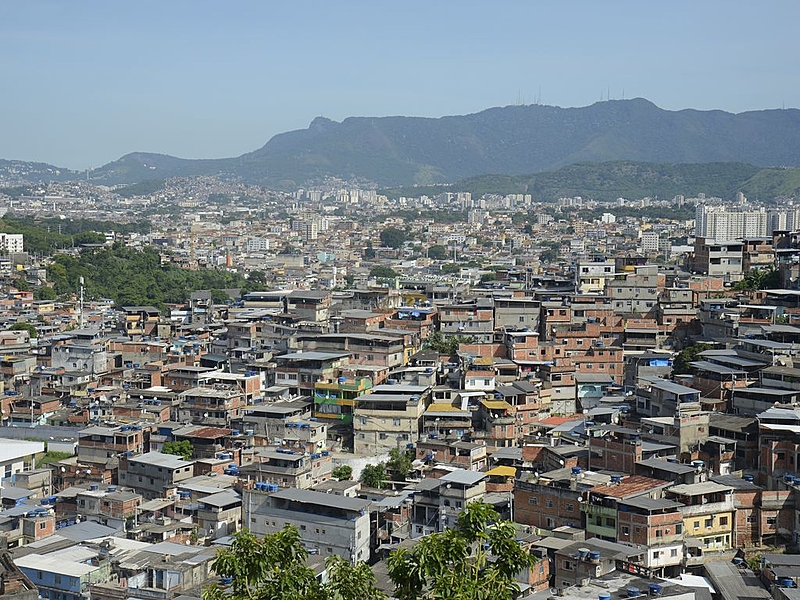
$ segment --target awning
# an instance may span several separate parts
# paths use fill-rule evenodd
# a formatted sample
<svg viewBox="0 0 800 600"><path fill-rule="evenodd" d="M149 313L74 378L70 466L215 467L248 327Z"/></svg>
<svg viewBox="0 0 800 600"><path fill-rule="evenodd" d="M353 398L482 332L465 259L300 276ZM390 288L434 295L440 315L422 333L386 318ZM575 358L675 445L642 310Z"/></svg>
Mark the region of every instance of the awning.
<svg viewBox="0 0 800 600"><path fill-rule="evenodd" d="M516 473L516 468L508 466L497 466L486 472L487 477L488 476L515 477Z"/></svg>

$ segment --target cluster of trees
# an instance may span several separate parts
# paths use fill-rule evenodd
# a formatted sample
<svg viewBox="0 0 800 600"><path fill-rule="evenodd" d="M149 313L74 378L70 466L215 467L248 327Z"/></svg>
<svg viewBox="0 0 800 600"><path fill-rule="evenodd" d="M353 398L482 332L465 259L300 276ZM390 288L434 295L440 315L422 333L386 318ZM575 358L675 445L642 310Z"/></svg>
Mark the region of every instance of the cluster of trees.
<svg viewBox="0 0 800 600"><path fill-rule="evenodd" d="M410 550L400 549L393 552L388 559L388 573L394 588L393 596L400 600L436 599L441 600L512 600L518 596L520 589L515 576L535 564L535 560L517 541L514 523L503 521L490 505L480 502L468 504L460 514L455 528L424 537ZM203 600L275 600L287 598L303 600L383 600L387 597L377 586L374 575L366 563L352 564L337 556L327 558L328 581L321 584L306 563L307 554L296 528L288 526L283 530L260 539L246 531L238 532L229 548L220 549L211 568L229 583L227 589L214 583L203 590Z"/></svg>
<svg viewBox="0 0 800 600"><path fill-rule="evenodd" d="M149 226L146 222L125 224L103 221L93 221L85 219L63 220L54 218L44 219L35 219L28 217L16 218L12 216L6 216L0 222L0 227L7 233L20 233L24 235L25 250L30 253L49 255L59 249L90 244L105 243L105 236L97 231L114 231L119 232L146 231Z"/></svg>
<svg viewBox="0 0 800 600"><path fill-rule="evenodd" d="M408 238L407 232L395 227L389 227L380 232L381 245L392 248L399 248Z"/></svg>
<svg viewBox="0 0 800 600"><path fill-rule="evenodd" d="M377 265L371 269L369 273L370 277L374 277L380 279L392 279L397 277L398 273L388 266L382 265Z"/></svg>
<svg viewBox="0 0 800 600"><path fill-rule="evenodd" d="M384 488L389 477L395 481L404 481L412 469L412 460L407 451L399 448L392 448L389 453L389 460L384 463L370 464L366 465L361 473L360 480L365 486L380 489Z"/></svg>
<svg viewBox="0 0 800 600"><path fill-rule="evenodd" d="M780 277L778 269L774 267L763 269L752 269L744 275L742 280L736 283L733 287L734 290L741 291L752 291L778 288L780 284Z"/></svg>
<svg viewBox="0 0 800 600"><path fill-rule="evenodd" d="M159 307L165 304L185 302L193 290L210 289L214 302L223 302L229 298L226 289L253 288L253 284L239 275L223 270L214 269L188 270L169 263L162 265L160 255L154 248L148 247L141 250L115 245L110 248L83 251L79 256L57 255L48 269L48 277L53 283L53 291L58 295L74 294L79 287L80 277L84 278L86 294L90 298L112 298L119 306L134 305L154 305Z"/></svg>

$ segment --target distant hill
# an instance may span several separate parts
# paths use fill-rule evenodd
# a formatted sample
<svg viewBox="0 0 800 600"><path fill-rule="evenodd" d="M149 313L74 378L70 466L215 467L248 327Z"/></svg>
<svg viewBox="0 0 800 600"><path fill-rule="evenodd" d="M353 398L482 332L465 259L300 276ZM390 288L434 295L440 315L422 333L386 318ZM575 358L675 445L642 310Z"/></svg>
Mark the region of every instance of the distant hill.
<svg viewBox="0 0 800 600"><path fill-rule="evenodd" d="M80 177L80 172L59 167L45 163L15 160L10 160L0 159L0 186L9 185L17 185L21 183L35 183L51 181L68 181Z"/></svg>
<svg viewBox="0 0 800 600"><path fill-rule="evenodd" d="M627 161L616 161L603 163L578 163L553 171L518 176L504 175L484 175L465 179L452 185L410 186L382 189L390 197L427 195L432 196L444 192L471 192L475 198L485 193L510 194L515 193L532 194L534 201L554 201L561 197L580 196L601 201L613 201L619 198L635 199L645 197L670 199L679 194L689 197L702 193L731 200L739 190L753 200L771 200L775 198L800 196L800 168L765 169L741 163L663 164Z"/></svg>
<svg viewBox="0 0 800 600"><path fill-rule="evenodd" d="M88 173L90 181L107 184L131 184L176 176L213 175L282 188L307 185L326 177L367 180L385 186L454 182L487 173L514 176L553 170L578 163L629 161L653 163L744 163L761 167L800 166L800 109L750 111L738 114L694 110L666 111L643 99L604 101L580 109L537 105L492 108L475 114L437 118L401 117L351 117L339 123L319 116L306 129L277 134L259 149L235 158L194 160L149 153L132 153Z"/></svg>
<svg viewBox="0 0 800 600"><path fill-rule="evenodd" d="M315 119L308 129L276 135L263 148L242 157L236 171L245 179L268 181L278 178L300 183L326 175L371 179L383 185L448 182L487 173L517 175L555 169L575 163L628 160L655 163L688 163L733 162L775 167L800 165L800 110L768 110L733 114L720 111L666 111L643 99L600 102L584 108L563 108L536 105L493 108L475 114L434 119L405 117L349 118L340 123L321 118Z"/></svg>

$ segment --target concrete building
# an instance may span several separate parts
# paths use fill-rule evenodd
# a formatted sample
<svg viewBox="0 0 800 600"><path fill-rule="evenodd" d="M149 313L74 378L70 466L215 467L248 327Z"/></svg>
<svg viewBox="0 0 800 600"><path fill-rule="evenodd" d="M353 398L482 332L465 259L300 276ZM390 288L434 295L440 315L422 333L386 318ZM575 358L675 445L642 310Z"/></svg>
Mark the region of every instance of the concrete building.
<svg viewBox="0 0 800 600"><path fill-rule="evenodd" d="M742 280L743 268L744 241L729 241L716 239L712 237L696 237L694 248L693 271L715 277L719 277L730 284Z"/></svg>
<svg viewBox="0 0 800 600"><path fill-rule="evenodd" d="M45 451L44 442L0 438L0 484L5 485L12 484L16 474L25 471L30 471L34 469L36 455Z"/></svg>
<svg viewBox="0 0 800 600"><path fill-rule="evenodd" d="M119 473L119 483L137 490L147 499L162 498L180 482L193 476L193 463L177 456L158 452L149 452L138 456L124 457L120 460Z"/></svg>
<svg viewBox="0 0 800 600"><path fill-rule="evenodd" d="M244 524L250 531L259 536L274 533L289 525L296 527L305 548L323 557L338 555L352 562L370 560L370 532L369 501L313 491L288 488L274 491L251 488L243 490Z"/></svg>

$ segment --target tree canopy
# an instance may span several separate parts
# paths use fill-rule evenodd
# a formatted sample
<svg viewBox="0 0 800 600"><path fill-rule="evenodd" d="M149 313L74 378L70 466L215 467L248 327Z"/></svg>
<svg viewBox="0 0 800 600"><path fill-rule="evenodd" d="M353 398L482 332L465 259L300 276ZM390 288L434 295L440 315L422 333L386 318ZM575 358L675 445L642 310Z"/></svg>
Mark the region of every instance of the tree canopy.
<svg viewBox="0 0 800 600"><path fill-rule="evenodd" d="M162 447L162 453L180 456L188 461L192 459L194 452L194 448L190 441L186 440L179 441L173 441L165 442Z"/></svg>
<svg viewBox="0 0 800 600"><path fill-rule="evenodd" d="M515 576L534 565L535 559L516 541L516 532L513 522L500 520L499 515L491 506L482 502L474 502L467 505L458 516L456 527L424 537L412 549L401 548L394 551L388 558L388 572L395 585L395 597L399 600L435 599L440 600L513 600L521 591Z"/></svg>
<svg viewBox="0 0 800 600"><path fill-rule="evenodd" d="M38 338L38 332L35 326L29 323L21 322L17 322L10 327L9 330L14 331L27 331L32 339Z"/></svg>
<svg viewBox="0 0 800 600"><path fill-rule="evenodd" d="M377 265L370 270L369 274L371 277L382 278L393 278L397 276L397 272L390 267L383 265Z"/></svg>
<svg viewBox="0 0 800 600"><path fill-rule="evenodd" d="M219 550L211 567L227 585L227 589L213 583L203 590L203 600L282 600L286 599L311 600L383 600L386 596L376 588L374 575L367 564L362 562L354 566L339 556L330 556L326 562L329 578L325 584L317 580L315 571L306 564L308 553L304 547L296 528L288 526L281 531L259 538L247 531L234 533L232 546Z"/></svg>
<svg viewBox="0 0 800 600"><path fill-rule="evenodd" d="M460 344L467 344L474 343L475 338L468 336L452 336L446 337L440 332L435 332L427 338L426 343L427 347L437 352L451 356L456 353Z"/></svg>
<svg viewBox="0 0 800 600"><path fill-rule="evenodd" d="M446 260L449 254L445 246L436 244L428 248L427 253L428 258L435 260Z"/></svg>
<svg viewBox="0 0 800 600"><path fill-rule="evenodd" d="M399 248L407 239L407 234L402 230L395 227L389 227L380 232L380 238L382 245L393 248Z"/></svg>
<svg viewBox="0 0 800 600"><path fill-rule="evenodd" d="M743 279L734 285L733 289L739 291L752 291L775 288L779 287L780 281L779 271L775 267L771 267L766 269L753 269L743 275Z"/></svg>
<svg viewBox="0 0 800 600"><path fill-rule="evenodd" d="M360 482L366 486L374 488L381 489L385 486L387 475L384 463L379 463L377 464L367 464L362 471L360 478Z"/></svg>
<svg viewBox="0 0 800 600"><path fill-rule="evenodd" d="M352 479L353 470L351 466L347 465L339 465L334 467L331 473L332 477L340 481Z"/></svg>
<svg viewBox="0 0 800 600"><path fill-rule="evenodd" d="M140 250L120 246L84 251L77 256L62 254L56 256L48 269L48 275L52 281L55 292L60 295L75 293L79 286L80 277L84 277L86 294L90 298L112 298L118 306L135 305L149 305L162 306L168 303L179 303L187 301L191 292L204 289L217 290L252 287L242 276L220 269L187 270L170 263L162 264L160 253L150 246ZM220 298L227 295L217 292L216 296Z"/></svg>
<svg viewBox="0 0 800 600"><path fill-rule="evenodd" d="M408 475L412 468L412 461L406 450L399 448L392 448L389 453L389 459L385 464L385 469L391 473L393 479L397 481L404 481Z"/></svg>
<svg viewBox="0 0 800 600"><path fill-rule="evenodd" d="M687 374L691 373L691 368L690 363L697 360L697 355L703 351L711 349L712 345L701 343L696 343L682 350L675 358L673 365L673 374Z"/></svg>
<svg viewBox="0 0 800 600"><path fill-rule="evenodd" d="M423 537L414 547L397 549L388 558L388 573L395 587L394 596L399 600L513 600L520 593L516 577L534 565L535 560L516 539L516 531L513 522L502 520L490 504L474 502L467 505L458 516L455 528ZM313 569L307 565L308 553L296 528L287 525L283 530L259 538L246 530L235 533L231 546L218 550L211 569L220 576L222 585L215 583L205 587L202 595L204 600L282 600L286 598L301 600L384 600L385 596L377 587L374 574L365 562L354 565L335 554L326 560L328 579L326 583L319 582Z"/></svg>

